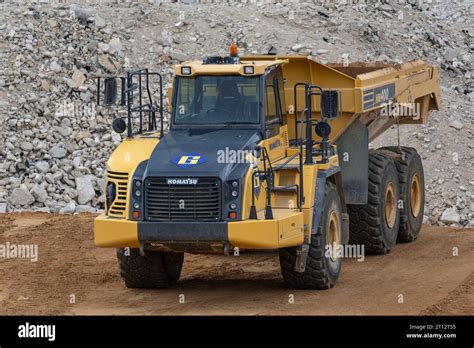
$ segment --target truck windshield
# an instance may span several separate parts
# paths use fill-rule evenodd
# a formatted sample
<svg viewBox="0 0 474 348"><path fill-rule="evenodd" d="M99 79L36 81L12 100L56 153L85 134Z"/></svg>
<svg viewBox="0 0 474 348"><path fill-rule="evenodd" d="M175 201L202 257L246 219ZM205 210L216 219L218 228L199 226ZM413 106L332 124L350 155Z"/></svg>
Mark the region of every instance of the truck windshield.
<svg viewBox="0 0 474 348"><path fill-rule="evenodd" d="M190 125L249 124L259 124L259 77L231 76L195 76L193 77L179 77L177 82L176 101L174 111L174 123L181 125L185 124Z"/></svg>

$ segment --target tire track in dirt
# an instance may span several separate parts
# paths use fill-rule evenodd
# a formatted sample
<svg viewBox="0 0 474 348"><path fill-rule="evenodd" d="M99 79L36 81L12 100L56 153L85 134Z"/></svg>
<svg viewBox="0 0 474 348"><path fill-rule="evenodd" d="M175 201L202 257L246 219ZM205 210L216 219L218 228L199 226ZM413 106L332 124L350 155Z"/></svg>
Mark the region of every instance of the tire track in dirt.
<svg viewBox="0 0 474 348"><path fill-rule="evenodd" d="M474 272L472 272L464 281L439 302L430 306L419 313L423 315L474 315Z"/></svg>

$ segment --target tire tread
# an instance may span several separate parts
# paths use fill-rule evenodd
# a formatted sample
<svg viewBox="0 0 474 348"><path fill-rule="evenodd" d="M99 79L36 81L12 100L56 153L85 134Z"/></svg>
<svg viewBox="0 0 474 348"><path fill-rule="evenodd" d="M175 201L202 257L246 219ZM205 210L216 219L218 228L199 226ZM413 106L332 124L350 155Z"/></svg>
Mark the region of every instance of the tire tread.
<svg viewBox="0 0 474 348"><path fill-rule="evenodd" d="M369 155L369 166L368 203L365 205L347 205L349 214L350 234L350 244L364 244L366 253L373 254L385 254L389 252L392 246L386 246L380 227L384 220L379 215L380 207L383 203L380 191L383 185L383 176L385 169L392 161L388 156L378 151L372 151Z"/></svg>
<svg viewBox="0 0 474 348"><path fill-rule="evenodd" d="M130 288L167 288L172 286L176 283L180 276L183 261L183 257L182 253L176 255L178 261L171 261L169 253L156 251L146 251L145 256L140 256L138 249L129 249L130 255L126 255L125 248L117 249L117 257L121 276L124 281L126 286Z"/></svg>

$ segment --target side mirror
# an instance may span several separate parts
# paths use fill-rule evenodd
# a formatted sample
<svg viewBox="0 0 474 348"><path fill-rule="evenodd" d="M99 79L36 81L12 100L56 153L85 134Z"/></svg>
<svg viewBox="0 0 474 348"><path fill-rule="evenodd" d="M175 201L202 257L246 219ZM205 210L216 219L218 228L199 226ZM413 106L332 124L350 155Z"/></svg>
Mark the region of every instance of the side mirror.
<svg viewBox="0 0 474 348"><path fill-rule="evenodd" d="M125 131L127 127L125 121L121 118L117 118L113 120L112 124L112 128L115 132L120 134L124 132Z"/></svg>
<svg viewBox="0 0 474 348"><path fill-rule="evenodd" d="M322 118L329 119L336 118L339 114L339 91L321 91L321 112Z"/></svg>
<svg viewBox="0 0 474 348"><path fill-rule="evenodd" d="M120 79L121 83L120 90L120 101L119 105L124 106L126 105L125 84L125 77L117 77L119 78L112 77L104 78L101 84L102 78L98 76L97 81L97 99L96 101L97 105L113 106L117 105L117 101L118 89L117 79ZM104 87L104 99L101 103L101 94L102 84Z"/></svg>
<svg viewBox="0 0 474 348"><path fill-rule="evenodd" d="M107 78L104 80L105 90L104 92L105 96L104 104L108 106L117 104L116 103L117 91L117 83L115 78Z"/></svg>

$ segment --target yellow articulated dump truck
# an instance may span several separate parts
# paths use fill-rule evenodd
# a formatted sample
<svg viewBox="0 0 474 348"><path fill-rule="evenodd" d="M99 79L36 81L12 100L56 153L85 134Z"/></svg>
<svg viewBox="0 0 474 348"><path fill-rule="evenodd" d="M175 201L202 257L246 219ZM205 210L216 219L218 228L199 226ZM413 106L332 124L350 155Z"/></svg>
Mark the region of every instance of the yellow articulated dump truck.
<svg viewBox="0 0 474 348"><path fill-rule="evenodd" d="M420 157L414 148L396 145L369 151L369 143L392 125L425 123L430 110L438 110L440 106L440 90L437 68L418 60L399 65L339 64L321 64L306 57L273 55L239 56L233 44L229 56L210 56L198 61L189 61L174 67L175 76L168 94L170 118L168 131L164 134L163 83L160 73L142 69L127 72L123 77L102 77L98 79L98 104L124 106L128 116L114 118L112 125L114 131L128 135L107 161L105 212L95 219L94 230L96 247L116 248L121 275L127 287L148 288L164 288L174 285L180 277L185 253L220 253L234 255L236 250L274 250L279 253L283 280L290 288L325 289L333 287L341 273L341 263L348 246L362 246L365 253L386 254L399 242L411 242L417 238L422 224L424 201L424 174Z"/></svg>

